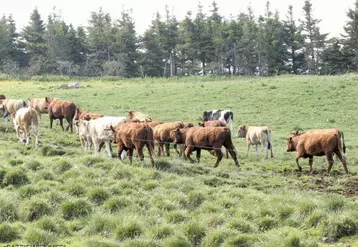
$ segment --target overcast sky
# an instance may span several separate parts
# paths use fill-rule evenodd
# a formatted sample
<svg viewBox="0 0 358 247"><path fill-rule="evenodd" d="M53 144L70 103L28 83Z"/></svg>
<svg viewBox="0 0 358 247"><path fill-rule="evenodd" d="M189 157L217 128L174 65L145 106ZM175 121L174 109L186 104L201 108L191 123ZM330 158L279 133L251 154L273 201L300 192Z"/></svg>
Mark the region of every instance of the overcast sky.
<svg viewBox="0 0 358 247"><path fill-rule="evenodd" d="M102 0L98 1L90 0L85 1L81 0L0 0L0 14L4 15L12 14L16 22L18 30L29 22L30 13L37 6L43 20L47 21L47 16L52 12L54 5L62 14L62 16L66 23L71 23L75 26L87 26L89 17L92 11L97 11L100 6L105 12L110 14L113 19L118 18L122 9L133 9L133 17L136 23L136 29L137 33L142 34L147 28L153 18L153 14L158 11L164 15L164 8L166 4L173 10L179 20L183 19L187 11L191 11L196 14L198 0ZM355 0L310 0L313 6L315 18L322 19L320 26L323 33L329 32L333 36L337 36L343 32L343 27L347 20L346 13L349 8L353 8ZM241 12L246 12L248 6L250 3L256 16L264 13L266 0L215 0L218 4L220 14L228 18L231 14L235 16ZM281 19L284 19L289 5L293 5L294 14L296 18L303 18L303 10L304 0L270 0L272 11L277 10L279 11ZM200 0L205 12L208 13L213 0Z"/></svg>

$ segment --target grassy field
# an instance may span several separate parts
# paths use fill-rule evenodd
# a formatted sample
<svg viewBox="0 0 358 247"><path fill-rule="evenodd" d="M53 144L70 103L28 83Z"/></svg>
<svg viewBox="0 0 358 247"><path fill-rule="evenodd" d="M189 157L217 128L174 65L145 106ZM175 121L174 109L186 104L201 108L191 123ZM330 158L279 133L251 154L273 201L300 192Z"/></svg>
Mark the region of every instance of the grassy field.
<svg viewBox="0 0 358 247"><path fill-rule="evenodd" d="M136 161L130 166L127 158L123 163L115 159L109 159L103 150L97 158L82 149L76 135L62 131L58 125L49 130L49 117L44 115L40 121L40 140L43 144L35 148L33 137L28 147L19 144L12 127L6 134L4 124L0 120L0 244L57 244L69 246L136 246L140 247L219 246L358 246L358 145L356 141L358 133L358 76L349 75L333 77L290 76L266 78L212 78L138 79L131 81L82 81L80 89L55 89L63 82L35 82L1 81L1 91L7 98L26 99L30 97L54 97L71 100L82 108L107 115L124 116L129 109L147 113L155 120L172 121L179 120L197 123L206 109L231 109L234 113L235 133L240 125L267 125L272 127L274 159L264 160L264 150L260 149L261 156L257 158L253 147L247 158L245 140L234 138L233 142L239 153L240 168L235 167L232 159L223 159L218 168L213 168L216 158L204 151L199 165L182 161L172 150L170 158L156 158L159 169L152 169L145 149L145 167ZM286 137L294 130L300 129L337 127L344 131L350 174L345 175L341 164L337 159L330 175L326 174L327 164L324 157L314 158L314 173L309 175L308 160L301 160L303 173L296 172L295 153L286 153Z"/></svg>

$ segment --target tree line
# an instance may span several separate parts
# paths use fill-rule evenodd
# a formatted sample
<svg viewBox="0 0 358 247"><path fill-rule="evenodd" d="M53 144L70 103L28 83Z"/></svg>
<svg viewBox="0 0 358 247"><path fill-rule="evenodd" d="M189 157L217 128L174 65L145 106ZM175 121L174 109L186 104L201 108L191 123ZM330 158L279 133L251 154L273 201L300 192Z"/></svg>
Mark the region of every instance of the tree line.
<svg viewBox="0 0 358 247"><path fill-rule="evenodd" d="M45 23L37 9L32 10L29 22L19 33L16 29L16 24L11 15L4 15L0 20L0 73L14 75L33 75L50 74L92 76L108 75L129 78L142 76L159 77L206 74L219 75L256 75L265 76L283 74L338 74L358 71L358 0L356 0L354 8L348 10L347 15L349 19L344 28L345 34L328 40L327 33L322 33L319 26L320 20L314 17L312 3L306 0L302 9L305 18L297 21L293 14L293 6L288 6L285 18L281 20L277 11L272 12L269 0L264 7L266 13L256 17L250 6L243 12L225 19L220 13L218 4L213 0L209 13L204 13L203 6L199 4L195 17L189 10L183 20L178 20L166 5L164 16L157 12L146 31L140 36L136 32L131 10L122 10L118 19L114 19L107 13L100 9L91 13L87 27L75 27L71 24L67 24L56 11L49 15Z"/></svg>

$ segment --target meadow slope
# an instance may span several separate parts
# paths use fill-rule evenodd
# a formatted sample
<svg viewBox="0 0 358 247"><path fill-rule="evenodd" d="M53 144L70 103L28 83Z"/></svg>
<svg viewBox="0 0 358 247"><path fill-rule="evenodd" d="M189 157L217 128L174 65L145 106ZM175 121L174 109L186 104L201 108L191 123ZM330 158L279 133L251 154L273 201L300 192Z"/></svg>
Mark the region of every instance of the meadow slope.
<svg viewBox="0 0 358 247"><path fill-rule="evenodd" d="M200 164L191 164L182 160L172 150L170 158L156 158L159 169L152 169L145 149L145 167L136 161L130 166L127 158L123 163L115 159L109 159L103 151L97 158L82 149L75 133L62 132L59 126L49 129L49 118L45 114L40 121L40 136L41 146L35 147L33 137L27 147L19 144L13 128L5 134L4 122L0 120L0 244L59 244L69 246L144 246L148 247L201 246L205 247L224 246L358 246L358 145L356 141L358 117L358 75L326 77L310 76L284 76L268 78L247 77L229 78L208 78L202 77L162 79L141 79L117 81L81 81L81 89L55 89L63 82L1 81L1 94L5 94L7 98L24 99L31 97L55 97L72 101L82 108L107 115L126 116L127 110L135 110L147 113L155 120L172 121L179 120L197 123L201 118L203 111L213 109L231 109L234 113L235 135L239 125L267 125L272 127L274 159L264 160L264 150L259 149L261 156L257 158L253 147L247 158L245 139L232 138L239 153L240 168L235 167L232 159L223 159L218 168L213 168L216 159L204 150ZM350 174L345 175L341 164L336 158L331 175L326 174L327 163L324 157L315 158L313 166L315 172L309 175L308 160L301 160L303 173L296 172L295 153L286 153L286 138L293 130L338 127L344 132Z"/></svg>

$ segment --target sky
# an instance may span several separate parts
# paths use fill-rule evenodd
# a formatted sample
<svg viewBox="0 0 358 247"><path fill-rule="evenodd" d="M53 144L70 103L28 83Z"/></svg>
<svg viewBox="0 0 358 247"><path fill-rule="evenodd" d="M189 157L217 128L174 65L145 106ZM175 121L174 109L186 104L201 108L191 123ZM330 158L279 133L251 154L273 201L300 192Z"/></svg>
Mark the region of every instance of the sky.
<svg viewBox="0 0 358 247"><path fill-rule="evenodd" d="M188 11L196 12L199 1L195 0L103 0L97 1L85 0L0 0L0 15L7 15L12 14L18 29L20 29L28 24L31 12L37 7L43 20L47 21L47 16L53 12L53 8L56 7L56 12L60 11L62 17L67 24L71 23L75 26L87 26L91 11L97 11L101 6L105 13L109 13L114 20L120 17L120 12L124 9L132 9L133 13L133 18L136 24L136 30L138 34L142 34L149 26L154 15L158 10L160 14L164 14L165 5L168 5L170 10L176 15L178 20L182 20ZM311 0L313 7L313 14L315 18L323 20L319 25L322 33L330 33L330 37L336 37L343 32L343 28L348 20L346 14L349 9L354 7L355 0ZM227 18L231 15L236 16L241 12L245 12L250 4L256 17L264 13L266 0L216 0L221 15ZM281 20L285 18L289 5L292 5L296 19L304 19L303 12L304 0L270 0L272 12L279 10ZM210 7L213 0L201 0L200 2L204 9L205 13L209 13Z"/></svg>

